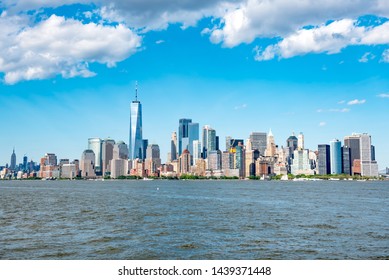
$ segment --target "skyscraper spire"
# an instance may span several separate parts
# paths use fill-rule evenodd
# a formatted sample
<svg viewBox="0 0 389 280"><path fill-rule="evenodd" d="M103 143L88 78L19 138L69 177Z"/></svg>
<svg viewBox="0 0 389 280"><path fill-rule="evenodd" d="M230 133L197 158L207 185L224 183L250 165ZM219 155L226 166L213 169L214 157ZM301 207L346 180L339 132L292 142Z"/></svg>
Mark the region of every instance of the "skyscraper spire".
<svg viewBox="0 0 389 280"><path fill-rule="evenodd" d="M136 93L135 97L135 101L137 101L138 89L138 83L136 80L135 91L135 95Z"/></svg>

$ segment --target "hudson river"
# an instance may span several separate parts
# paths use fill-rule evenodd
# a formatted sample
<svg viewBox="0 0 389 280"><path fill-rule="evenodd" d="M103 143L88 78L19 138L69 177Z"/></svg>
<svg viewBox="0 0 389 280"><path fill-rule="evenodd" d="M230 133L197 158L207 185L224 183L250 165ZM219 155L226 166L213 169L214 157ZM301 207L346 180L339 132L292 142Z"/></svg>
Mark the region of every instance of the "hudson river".
<svg viewBox="0 0 389 280"><path fill-rule="evenodd" d="M308 182L220 181L155 181L0 181L0 259L389 259L389 182L325 181Z"/></svg>

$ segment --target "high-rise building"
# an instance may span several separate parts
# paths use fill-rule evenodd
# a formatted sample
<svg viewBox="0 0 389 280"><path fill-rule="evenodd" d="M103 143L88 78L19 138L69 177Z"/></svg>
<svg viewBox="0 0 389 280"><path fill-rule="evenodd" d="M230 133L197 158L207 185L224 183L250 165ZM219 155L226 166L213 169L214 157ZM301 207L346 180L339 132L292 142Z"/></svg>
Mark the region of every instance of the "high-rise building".
<svg viewBox="0 0 389 280"><path fill-rule="evenodd" d="M222 155L220 150L214 150L208 152L208 159L207 157L208 163L208 170L212 170L213 171L217 170L221 170L222 160Z"/></svg>
<svg viewBox="0 0 389 280"><path fill-rule="evenodd" d="M231 151L229 150L233 149L241 143L242 145L244 144L244 140L242 139L235 139L229 136L227 136L226 139L226 151Z"/></svg>
<svg viewBox="0 0 389 280"><path fill-rule="evenodd" d="M141 154L140 159L144 160L146 157L147 148L149 144L149 143L148 139L143 139L142 142L143 143L142 150Z"/></svg>
<svg viewBox="0 0 389 280"><path fill-rule="evenodd" d="M331 163L331 174L341 174L342 172L342 161L341 142L337 139L333 139L335 140L330 141L330 151L331 157L330 155Z"/></svg>
<svg viewBox="0 0 389 280"><path fill-rule="evenodd" d="M138 89L136 84L136 91L135 100L131 102L130 107L130 124L129 147L129 158L132 160L137 158L141 159L145 156L142 157L143 146L142 129L142 106L140 102L137 97Z"/></svg>
<svg viewBox="0 0 389 280"><path fill-rule="evenodd" d="M294 150L296 150L298 147L298 140L294 133L294 131L291 136L286 140L286 145L289 149L290 150L290 154L293 154Z"/></svg>
<svg viewBox="0 0 389 280"><path fill-rule="evenodd" d="M16 158L15 149L13 149L13 151L11 155L10 168L11 171L16 171Z"/></svg>
<svg viewBox="0 0 389 280"><path fill-rule="evenodd" d="M307 175L314 175L314 169L313 171L312 166L309 155L309 150L305 149L303 150L295 150L292 162L291 169L291 173L294 175L304 174Z"/></svg>
<svg viewBox="0 0 389 280"><path fill-rule="evenodd" d="M331 164L330 159L331 161L330 152L330 146L325 144L322 144L318 145L318 174L323 175L330 174L331 172Z"/></svg>
<svg viewBox="0 0 389 280"><path fill-rule="evenodd" d="M188 149L191 155L193 155L193 142L197 140L199 140L199 124L197 123L189 123L188 126Z"/></svg>
<svg viewBox="0 0 389 280"><path fill-rule="evenodd" d="M352 174L359 174L362 176L369 176L378 177L378 167L377 162L372 159L376 157L372 153L371 136L366 133L354 133L350 136L346 136L344 141L346 146L350 147L352 168Z"/></svg>
<svg viewBox="0 0 389 280"><path fill-rule="evenodd" d="M343 146L342 149L342 173L345 174L350 175L352 174L351 155L351 150L349 147L345 146Z"/></svg>
<svg viewBox="0 0 389 280"><path fill-rule="evenodd" d="M23 160L23 171L26 172L27 172L28 168L28 159L26 155L24 155Z"/></svg>
<svg viewBox="0 0 389 280"><path fill-rule="evenodd" d="M108 173L110 169L109 167L109 163L113 158L113 151L115 143L115 142L113 139L109 138L105 139L104 139L102 143L102 173L104 176L107 171Z"/></svg>
<svg viewBox="0 0 389 280"><path fill-rule="evenodd" d="M101 174L102 170L102 139L98 138L89 138L88 141L88 148L89 150L93 150L94 153L96 158L95 161L95 168L96 174Z"/></svg>
<svg viewBox="0 0 389 280"><path fill-rule="evenodd" d="M202 143L203 147L202 146L203 157L204 159L208 157L207 156L208 152L217 150L216 149L216 131L208 125L205 125L203 128L203 139Z"/></svg>
<svg viewBox="0 0 389 280"><path fill-rule="evenodd" d="M170 158L170 162L172 162L172 161L177 159L177 133L175 132L172 133L171 141Z"/></svg>
<svg viewBox="0 0 389 280"><path fill-rule="evenodd" d="M126 144L122 141L120 141L115 144L114 143L113 152L113 159L122 159L127 160L128 158L128 153L129 153L127 144Z"/></svg>
<svg viewBox="0 0 389 280"><path fill-rule="evenodd" d="M193 122L192 121L191 119L185 119L185 118L179 120L178 135L178 154L179 156L182 154L183 150L188 149L189 141L189 124Z"/></svg>
<svg viewBox="0 0 389 280"><path fill-rule="evenodd" d="M346 136L344 139L344 146L346 146L350 148L350 152L351 162L350 162L352 169L354 166L354 161L356 160L360 160L360 139L359 135L354 133L350 136ZM354 174L353 170L352 173L353 174Z"/></svg>
<svg viewBox="0 0 389 280"><path fill-rule="evenodd" d="M193 152L192 156L193 166L197 166L196 165L197 160L201 158L201 142L199 140L195 140L194 142L193 140Z"/></svg>
<svg viewBox="0 0 389 280"><path fill-rule="evenodd" d="M235 147L235 152L234 165L234 169L238 169L239 171L239 177L243 178L245 175L245 152L244 147L242 143L239 143L239 145Z"/></svg>
<svg viewBox="0 0 389 280"><path fill-rule="evenodd" d="M179 158L179 174L190 174L191 160L191 156L188 150L186 149L185 149Z"/></svg>
<svg viewBox="0 0 389 280"><path fill-rule="evenodd" d="M110 174L111 178L115 179L121 177L119 176L124 176L128 175L128 160L120 158L115 158L110 161Z"/></svg>
<svg viewBox="0 0 389 280"><path fill-rule="evenodd" d="M300 134L298 136L297 149L300 150L304 150L304 136L302 132L300 132Z"/></svg>
<svg viewBox="0 0 389 280"><path fill-rule="evenodd" d="M252 132L249 137L251 142L252 148L253 150L257 150L259 151L261 155L265 155L265 151L267 147L267 134L263 132Z"/></svg>
<svg viewBox="0 0 389 280"><path fill-rule="evenodd" d="M265 156L272 157L274 157L276 153L276 147L274 137L272 133L271 128L267 137L267 147L265 152Z"/></svg>
<svg viewBox="0 0 389 280"><path fill-rule="evenodd" d="M81 176L85 178L93 178L96 176L95 171L95 155L93 151L94 150L85 150L82 154L80 164Z"/></svg>

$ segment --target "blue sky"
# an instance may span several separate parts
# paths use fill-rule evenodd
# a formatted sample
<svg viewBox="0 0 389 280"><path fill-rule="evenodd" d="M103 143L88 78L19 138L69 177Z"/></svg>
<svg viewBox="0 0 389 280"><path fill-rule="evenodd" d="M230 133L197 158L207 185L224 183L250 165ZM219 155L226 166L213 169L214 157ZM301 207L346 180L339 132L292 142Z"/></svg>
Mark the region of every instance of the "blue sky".
<svg viewBox="0 0 389 280"><path fill-rule="evenodd" d="M176 1L172 0L128 1L52 1L6 0L0 3L0 111L3 122L2 136L0 140L0 165L8 164L14 145L19 163L25 153L35 161L48 152L54 152L61 158L80 158L89 137L111 138L128 142L129 116L129 103L134 97L135 80L139 82L139 98L143 105L144 138L161 146L162 159L166 158L172 132L177 130L179 118L191 118L202 126L208 124L215 128L223 146L226 135L246 139L252 131L268 131L271 127L277 145L285 145L286 138L293 132L304 132L307 149L316 150L318 144L327 143L334 138L342 139L353 132L366 132L371 134L380 169L389 166L388 129L389 103L389 4L386 0L367 1L266 1L242 0L220 1Z"/></svg>

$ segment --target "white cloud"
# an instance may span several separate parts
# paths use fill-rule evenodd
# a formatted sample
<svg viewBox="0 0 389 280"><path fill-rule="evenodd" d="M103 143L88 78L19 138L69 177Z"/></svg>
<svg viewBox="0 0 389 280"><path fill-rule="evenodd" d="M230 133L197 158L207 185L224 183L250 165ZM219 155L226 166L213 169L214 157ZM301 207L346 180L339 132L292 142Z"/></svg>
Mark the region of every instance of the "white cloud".
<svg viewBox="0 0 389 280"><path fill-rule="evenodd" d="M369 60L373 60L375 57L375 55L369 52L366 52L358 61L362 63L367 63Z"/></svg>
<svg viewBox="0 0 389 280"><path fill-rule="evenodd" d="M389 63L389 49L387 49L383 52L382 56L381 61L387 63Z"/></svg>
<svg viewBox="0 0 389 280"><path fill-rule="evenodd" d="M159 44L165 43L165 41L163 40L158 40L154 43Z"/></svg>
<svg viewBox="0 0 389 280"><path fill-rule="evenodd" d="M347 103L349 105L356 105L363 104L367 101L365 99L361 100L355 99L356 100L352 100Z"/></svg>
<svg viewBox="0 0 389 280"><path fill-rule="evenodd" d="M28 23L29 19L21 16L4 17L0 18L0 53L0 72L5 72L4 81L8 84L13 84L23 80L45 79L59 74L66 78L79 76L84 77L90 77L96 75L88 69L88 63L95 62L105 64L109 67L115 66L117 62L124 60L137 51L142 39L132 31L122 24L115 26L106 26L94 23L84 24L79 21L53 15L48 19L30 27Z"/></svg>
<svg viewBox="0 0 389 280"><path fill-rule="evenodd" d="M264 37L287 37L306 26L317 26L329 20L333 20L337 21L348 18L356 18L362 15L371 14L382 16L389 16L389 6L386 0L375 0L371 1L357 0L345 0L343 1L333 0L263 0L249 0L242 1L238 8L228 10L222 19L223 23L221 27L214 30L211 37L211 42L220 43L227 47L232 47L244 43L251 43L254 39ZM374 34L370 34L374 43L380 38L372 38L379 35L379 30ZM337 50L338 46L333 49Z"/></svg>
<svg viewBox="0 0 389 280"><path fill-rule="evenodd" d="M389 33L389 21L377 27L371 27L357 26L358 22L356 20L348 19L337 20L327 25L322 25L309 29L301 29L283 39L277 44L268 46L262 53L257 53L256 57L271 59L277 56L281 58L289 58L294 56L303 55L310 53L322 53L333 54L338 53L344 48L351 45L364 45L385 44L389 44L389 36L385 36L379 37L375 35L380 32ZM373 55L369 53L368 58L373 59ZM386 54L384 54L382 59L386 60ZM367 59L367 57L364 57L361 62ZM387 57L389 62L389 51Z"/></svg>
<svg viewBox="0 0 389 280"><path fill-rule="evenodd" d="M389 98L389 93L384 93L377 95L378 97L383 98Z"/></svg>
<svg viewBox="0 0 389 280"><path fill-rule="evenodd" d="M320 122L319 125L321 127L325 126L327 123L325 122Z"/></svg>

